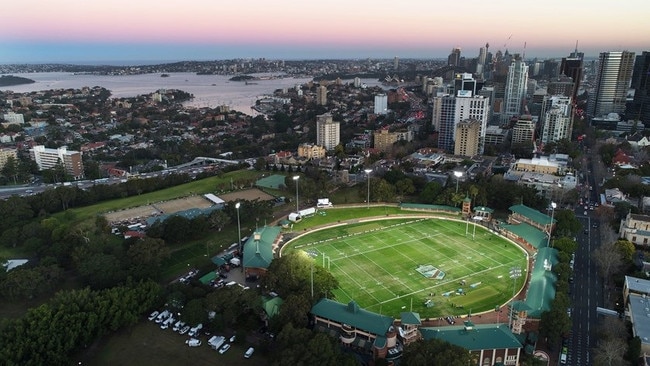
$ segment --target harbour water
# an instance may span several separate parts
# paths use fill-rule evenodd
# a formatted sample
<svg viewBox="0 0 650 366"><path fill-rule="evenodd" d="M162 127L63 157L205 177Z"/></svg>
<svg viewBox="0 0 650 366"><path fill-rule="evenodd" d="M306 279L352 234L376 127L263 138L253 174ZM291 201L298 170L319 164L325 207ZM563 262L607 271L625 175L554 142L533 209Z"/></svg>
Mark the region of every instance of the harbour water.
<svg viewBox="0 0 650 366"><path fill-rule="evenodd" d="M231 109L250 115L258 114L251 108L259 97L273 93L277 89L291 88L309 82L312 78L273 77L268 79L258 80L248 84L242 81L230 81L231 76L225 75L198 75L194 73L168 73L169 77L161 77L161 74L148 74L111 76L54 72L52 73L28 73L15 75L35 80L35 83L5 87L0 87L0 90L10 90L14 92L21 93L54 89L77 89L98 86L103 87L111 91L113 97L133 97L139 95L152 93L160 89L177 89L185 91L194 95L193 100L183 103L187 106L202 107L216 107L222 105L228 105ZM369 86L380 85L379 81L372 79L361 80Z"/></svg>

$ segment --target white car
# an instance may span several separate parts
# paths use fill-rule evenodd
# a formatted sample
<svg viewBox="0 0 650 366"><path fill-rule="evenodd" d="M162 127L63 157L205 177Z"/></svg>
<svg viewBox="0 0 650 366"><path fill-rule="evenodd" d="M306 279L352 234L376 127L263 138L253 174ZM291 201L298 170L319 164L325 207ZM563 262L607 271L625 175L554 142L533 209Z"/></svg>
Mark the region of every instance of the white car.
<svg viewBox="0 0 650 366"><path fill-rule="evenodd" d="M191 338L185 341L185 343L190 347L197 347L201 345L201 341L199 339Z"/></svg>
<svg viewBox="0 0 650 366"><path fill-rule="evenodd" d="M152 312L148 318L149 321L153 321L159 314L159 312L157 311L153 311L155 312Z"/></svg>
<svg viewBox="0 0 650 366"><path fill-rule="evenodd" d="M231 346L229 343L227 343L219 349L219 353L222 354L223 354L227 351L228 351Z"/></svg>
<svg viewBox="0 0 650 366"><path fill-rule="evenodd" d="M187 325L185 326L181 329L179 330L179 334L183 335L187 333L190 329L190 327L191 326Z"/></svg>
<svg viewBox="0 0 650 366"><path fill-rule="evenodd" d="M181 330L185 325L185 322L179 320L179 321L175 323L172 329L176 332Z"/></svg>

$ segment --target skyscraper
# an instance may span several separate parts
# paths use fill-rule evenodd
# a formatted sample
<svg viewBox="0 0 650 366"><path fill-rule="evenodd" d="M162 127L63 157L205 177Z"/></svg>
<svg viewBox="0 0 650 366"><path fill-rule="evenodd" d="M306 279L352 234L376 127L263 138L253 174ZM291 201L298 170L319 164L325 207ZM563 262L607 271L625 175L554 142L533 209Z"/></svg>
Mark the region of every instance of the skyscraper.
<svg viewBox="0 0 650 366"><path fill-rule="evenodd" d="M635 90L634 99L625 115L630 119L642 121L646 126L650 124L650 82L649 78L650 74L650 52L644 50L641 55L636 56L631 84L631 87Z"/></svg>
<svg viewBox="0 0 650 366"><path fill-rule="evenodd" d="M29 150L31 160L35 161L40 171L55 168L58 164L62 165L66 173L75 179L80 179L84 177L84 171L82 157L82 153L78 151L67 150L67 147L54 148L47 148L43 145L38 145Z"/></svg>
<svg viewBox="0 0 650 366"><path fill-rule="evenodd" d="M512 140L512 145L521 144L528 144L532 145L534 141L535 123L531 118L531 116L521 116L517 121L513 127Z"/></svg>
<svg viewBox="0 0 650 366"><path fill-rule="evenodd" d="M317 116L316 127L317 136L317 140L316 144L322 146L327 150L332 150L339 144L340 140L340 123L333 121L333 116L329 113L325 113Z"/></svg>
<svg viewBox="0 0 650 366"><path fill-rule="evenodd" d="M435 129L438 133L438 147L446 151L451 152L455 150L456 130L456 125L461 121L472 119L478 121L478 154L482 154L484 149L484 141L490 110L490 99L482 96L464 96L441 95L433 98L432 105L433 124Z"/></svg>
<svg viewBox="0 0 650 366"><path fill-rule="evenodd" d="M571 78L573 82L573 90L571 96L575 103L577 97L581 82L583 73L583 60L580 58L562 58L560 69L560 74Z"/></svg>
<svg viewBox="0 0 650 366"><path fill-rule="evenodd" d="M457 48L453 48L449 56L448 57L448 65L453 66L458 66L460 65L461 53L461 49L456 47Z"/></svg>
<svg viewBox="0 0 650 366"><path fill-rule="evenodd" d="M596 76L594 93L590 96L588 104L588 115L591 117L598 117L612 113L616 113L621 114L625 112L626 102L626 97L631 80L634 62L634 52L624 51L617 51L613 52L604 52L600 53Z"/></svg>
<svg viewBox="0 0 650 366"><path fill-rule="evenodd" d="M508 69L506 81L504 100L504 105L502 111L502 120L504 121L521 114L523 103L524 105L527 90L528 74L528 67L518 54L515 54L513 59Z"/></svg>

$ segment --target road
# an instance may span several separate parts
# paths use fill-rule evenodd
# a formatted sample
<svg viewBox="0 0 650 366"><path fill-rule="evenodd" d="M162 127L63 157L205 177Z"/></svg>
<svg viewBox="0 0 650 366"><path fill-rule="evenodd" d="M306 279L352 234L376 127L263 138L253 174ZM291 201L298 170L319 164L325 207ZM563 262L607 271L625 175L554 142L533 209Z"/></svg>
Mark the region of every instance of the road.
<svg viewBox="0 0 650 366"><path fill-rule="evenodd" d="M573 270L574 282L570 286L570 295L572 302L572 311L571 315L573 323L572 330L566 342L568 350L567 365L583 366L594 364L590 357L590 350L596 347L596 329L598 321L596 307L603 306L602 284L595 265L591 259L591 252L600 246L600 224L593 210L589 209L589 204L585 211L584 203L581 207L577 207L575 212L576 216L583 224L583 229L577 237L578 247L575 255L574 272ZM593 190L584 187L581 197L592 203L598 201L598 188L591 173L591 162L585 159L585 164L582 165L586 180Z"/></svg>

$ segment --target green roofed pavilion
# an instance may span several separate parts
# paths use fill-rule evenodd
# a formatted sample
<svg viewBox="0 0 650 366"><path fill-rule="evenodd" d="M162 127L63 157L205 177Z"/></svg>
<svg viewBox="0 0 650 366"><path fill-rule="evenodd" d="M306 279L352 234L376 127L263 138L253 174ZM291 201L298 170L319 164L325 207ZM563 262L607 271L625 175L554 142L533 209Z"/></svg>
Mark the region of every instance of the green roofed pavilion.
<svg viewBox="0 0 650 366"><path fill-rule="evenodd" d="M393 318L361 309L357 303L353 301L347 304L340 303L329 299L323 298L311 308L311 312L314 316L325 319L340 324L344 324L375 335L375 336L384 337L386 333L392 325L394 320Z"/></svg>
<svg viewBox="0 0 650 366"><path fill-rule="evenodd" d="M539 249L547 246L548 240L547 234L537 228L530 225L526 223L521 223L519 224L502 224L501 227L511 233L515 236L522 239L528 243L536 249ZM511 235L507 235L508 237L513 236Z"/></svg>
<svg viewBox="0 0 650 366"><path fill-rule="evenodd" d="M558 263L557 254L557 250L553 248L541 248L537 253L533 270L530 275L529 286L526 297L525 303L529 307L528 316L534 318L539 318L541 313L550 309L551 302L555 297L555 285L557 278L551 269L554 265Z"/></svg>
<svg viewBox="0 0 650 366"><path fill-rule="evenodd" d="M265 312L268 316L268 318L271 318L278 314L280 310L280 306L283 304L283 300L279 297L275 296L277 297L262 297L262 306Z"/></svg>
<svg viewBox="0 0 650 366"><path fill-rule="evenodd" d="M416 325L421 325L421 321L419 313L413 312L403 312L401 313L400 314L400 318L401 324Z"/></svg>
<svg viewBox="0 0 650 366"><path fill-rule="evenodd" d="M512 216L518 216L533 225L542 229L547 230L551 225L556 223L556 220L545 214L524 205L520 204L521 205L514 205L508 208L513 214ZM516 217L515 220L519 221Z"/></svg>
<svg viewBox="0 0 650 366"><path fill-rule="evenodd" d="M500 349L517 349L522 347L522 345L513 334L507 324L479 324L471 327L465 326L429 327L419 328L422 335L425 340L436 339L440 339L464 348L470 351L474 351Z"/></svg>

